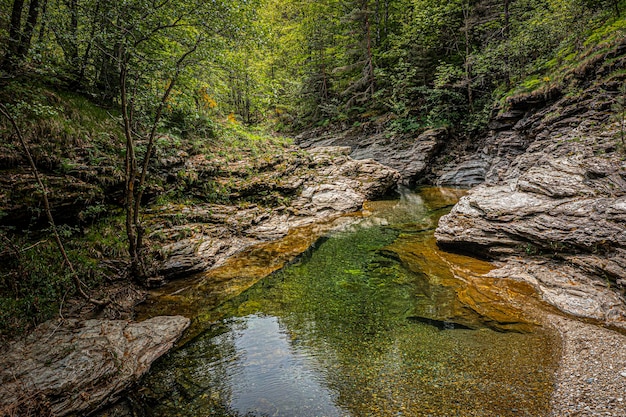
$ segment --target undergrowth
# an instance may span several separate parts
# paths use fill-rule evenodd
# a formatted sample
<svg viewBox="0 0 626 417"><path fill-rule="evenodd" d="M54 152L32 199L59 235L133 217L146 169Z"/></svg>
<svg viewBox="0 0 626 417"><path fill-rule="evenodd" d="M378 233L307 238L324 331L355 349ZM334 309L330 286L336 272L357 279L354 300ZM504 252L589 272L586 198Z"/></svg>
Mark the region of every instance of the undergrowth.
<svg viewBox="0 0 626 417"><path fill-rule="evenodd" d="M61 220L57 222L70 259L81 279L92 291L112 280L127 277L127 249L122 202L125 145L121 128L120 112L116 109L98 106L87 97L33 81L15 80L0 87L0 98L17 120L49 189L52 201L75 184L81 191L83 200L73 202L71 207L53 210ZM74 296L71 278L48 230L40 206L41 197L37 188L16 190L10 180L19 172L22 178L29 178L22 150L8 121L0 118L0 172L8 181L0 182L0 342L24 333L39 323L58 315L66 300ZM161 128L148 182L146 207L199 202L230 204L233 193L245 181L254 179L266 166L280 164L282 153L292 145L290 139L266 133L263 128L249 128L233 120L210 120L206 118L195 118L190 121L169 119ZM212 167L201 176L184 162L194 156L202 157ZM139 141L138 152L140 157L146 147ZM227 180L232 174L238 177L237 181ZM26 207L16 212L14 206Z"/></svg>
<svg viewBox="0 0 626 417"><path fill-rule="evenodd" d="M500 93L500 104L502 108L506 108L506 102L509 98L523 94L540 93L546 92L552 88L563 88L574 77L581 76L590 65L599 60L605 60L607 53L611 52L616 46L623 43L626 38L626 16L598 19L595 26L588 29L578 37L574 36L562 43L559 48L555 50L552 57L537 65L535 71L515 84L512 88L505 92Z"/></svg>

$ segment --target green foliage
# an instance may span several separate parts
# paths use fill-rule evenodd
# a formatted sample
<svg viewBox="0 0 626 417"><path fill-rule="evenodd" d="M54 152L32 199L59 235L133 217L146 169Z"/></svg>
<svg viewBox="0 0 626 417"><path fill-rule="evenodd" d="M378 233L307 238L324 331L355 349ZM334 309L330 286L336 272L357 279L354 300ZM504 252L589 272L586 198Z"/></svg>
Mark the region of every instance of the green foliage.
<svg viewBox="0 0 626 417"><path fill-rule="evenodd" d="M392 120L389 124L388 129L394 132L399 133L414 133L424 128L424 124L420 120L413 116L408 116L404 118L397 118Z"/></svg>
<svg viewBox="0 0 626 417"><path fill-rule="evenodd" d="M47 233L27 234L16 234L12 231L0 228L0 261L0 338L20 334L35 325L56 315L65 300L74 295L70 277L52 236ZM68 255L82 280L89 286L94 286L101 282L106 272L95 257L89 255L98 250L89 239L81 240L79 229L62 226L59 231L63 238L72 243L67 246ZM119 246L119 224L115 229L111 229L111 238L107 241L97 241L101 248L110 245Z"/></svg>
<svg viewBox="0 0 626 417"><path fill-rule="evenodd" d="M130 61L139 124L148 124L158 104L159 98L173 77L177 59L198 41L198 49L180 74L168 102L161 129L181 137L195 136L215 137L213 121L231 114L248 125L270 121L277 130L343 121L354 122L364 113L389 111L400 119L412 118L427 123L461 125L466 116L475 121L474 111L482 111L482 104L473 105L497 91L520 85L516 92L529 92L542 87L544 74L574 63L580 50L594 45L609 44L622 36L626 23L616 15L624 10L624 1L554 0L457 0L445 2L434 0L345 0L259 0L240 2L190 0L182 2L167 2L159 7L137 0L119 3L100 0L85 0L55 4L38 22L32 48L24 64L49 79L65 83L110 104L119 102L115 59L124 51ZM54 110L28 101L29 112L42 116ZM5 43L7 32L0 34Z"/></svg>
<svg viewBox="0 0 626 417"><path fill-rule="evenodd" d="M515 76L518 81L510 90L502 94L502 103L509 96L537 91L545 91L554 86L563 86L568 88L568 94L577 94L576 89L569 88L566 81L574 75L598 59L603 59L615 44L623 40L626 35L626 18L622 17L618 18L612 16L612 9L600 7L584 9L584 1L578 10L579 21L572 22L572 17L568 15L568 9L554 16L544 16L542 21L546 26L550 26L550 19L555 17L564 21L558 24L552 23L555 27L551 36L555 48L551 51L543 51L540 57L534 59L531 64L519 69ZM572 0L568 2L563 2L563 6L576 1ZM557 29L562 26L561 32Z"/></svg>

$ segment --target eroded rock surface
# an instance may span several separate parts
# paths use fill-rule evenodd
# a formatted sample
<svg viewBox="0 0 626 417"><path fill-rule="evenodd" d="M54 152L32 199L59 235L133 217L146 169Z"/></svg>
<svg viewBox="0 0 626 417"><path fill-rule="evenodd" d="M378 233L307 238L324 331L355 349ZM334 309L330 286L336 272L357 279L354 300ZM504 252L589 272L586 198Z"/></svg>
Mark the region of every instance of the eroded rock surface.
<svg viewBox="0 0 626 417"><path fill-rule="evenodd" d="M470 172L484 171L484 184L474 189L458 203L449 215L443 217L436 232L437 241L441 246L505 261L503 268L494 272L494 276L511 277L532 283L540 292L545 300L569 314L593 319L626 329L626 305L623 295L626 282L626 154L620 141L620 128L610 110L620 84L612 75L609 79L599 78L582 95L561 97L560 93L551 91L538 102L531 96L511 102L512 110L499 117L485 147L455 171L449 170L441 178L441 183L454 183L453 178L471 177ZM602 73L602 62L596 64L596 73ZM626 57L616 62L626 63Z"/></svg>
<svg viewBox="0 0 626 417"><path fill-rule="evenodd" d="M167 279L199 272L219 266L232 255L258 243L277 240L287 235L289 231L359 210L365 200L382 196L393 191L399 179L397 172L372 160L355 160L348 156L350 149L346 147L320 147L309 150L308 156L301 159L286 169L267 172L268 178L259 177L259 184L280 189L282 194L291 196L285 205L272 208L255 204L236 206L212 204L199 204L189 207L163 207L154 212L153 238L160 237L166 242L160 249L160 256L164 259L160 273ZM239 188L239 193L254 191L243 191L251 185L247 182ZM174 220L182 218L181 224L176 226ZM268 188L263 191L269 193L275 191Z"/></svg>
<svg viewBox="0 0 626 417"><path fill-rule="evenodd" d="M50 321L41 325L24 340L15 343L0 359L0 415L34 415L27 412L35 410L40 415L84 415L109 402L116 400L118 394L141 377L155 360L168 351L189 325L189 319L179 316L159 316L138 323L120 320Z"/></svg>
<svg viewBox="0 0 626 417"><path fill-rule="evenodd" d="M431 162L443 147L448 136L448 132L444 129L432 129L415 136L407 135L392 135L386 133L362 131L357 128L338 133L334 132L312 131L297 138L298 145L306 149L314 149L318 147L341 145L350 147L350 157L359 160L372 159L401 173L401 182L406 185L413 185L424 182L430 174Z"/></svg>

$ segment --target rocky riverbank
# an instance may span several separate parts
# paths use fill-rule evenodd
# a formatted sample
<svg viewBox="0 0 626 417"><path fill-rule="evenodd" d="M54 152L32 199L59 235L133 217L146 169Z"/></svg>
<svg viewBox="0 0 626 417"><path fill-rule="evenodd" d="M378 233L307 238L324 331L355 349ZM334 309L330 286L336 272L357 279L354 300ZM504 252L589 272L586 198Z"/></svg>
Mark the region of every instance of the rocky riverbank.
<svg viewBox="0 0 626 417"><path fill-rule="evenodd" d="M621 122L615 118L615 105L619 100L625 77L620 69L626 67L626 45L622 40L604 53L583 62L580 67L565 76L561 85L535 93L512 97L491 123L491 133L485 138L481 149L439 170L439 184L472 185L478 177L484 183L471 190L439 224L435 236L442 247L493 259L499 268L490 272L489 276L510 278L530 283L544 301L564 312L566 316L549 315L546 322L561 335L563 345L552 402L552 416L625 416L626 369L625 336L626 320L626 150L620 138L623 134Z"/></svg>
<svg viewBox="0 0 626 417"><path fill-rule="evenodd" d="M567 95L536 107L537 97L532 95L512 101L510 110L494 122L500 130L493 130L485 147L474 159L490 160L483 185L477 187L461 200L448 216L442 218L436 233L439 244L450 249L473 253L500 261L501 269L493 274L527 281L534 285L545 300L568 314L591 319L615 327L626 328L626 303L623 296L626 282L626 151L620 140L620 125L612 116L610 109L625 78L622 74L600 78L588 87L585 94L574 97ZM610 61L624 66L626 58L622 57L620 61ZM596 72L602 73L604 67L598 62ZM513 142L518 148L518 152L509 151Z"/></svg>
<svg viewBox="0 0 626 417"><path fill-rule="evenodd" d="M425 184L434 179L433 174L434 161L444 148L446 141L450 139L448 131L444 128L428 130L419 134L391 134L383 130L381 126L374 125L363 125L343 130L334 129L330 130L320 128L305 132L296 138L296 144L305 149L313 149L317 147L336 146L348 147L350 156L355 159L360 160L372 159L398 171L401 176L400 182L407 186L414 186L420 184Z"/></svg>
<svg viewBox="0 0 626 417"><path fill-rule="evenodd" d="M489 259L499 266L487 276L518 280L531 284L543 300L566 315L550 315L546 322L559 332L564 343L553 402L553 416L625 416L626 358L622 348L626 343L626 180L626 151L622 119L616 109L623 101L626 61L626 43L620 38L599 52L594 49L574 68L562 75L562 79L534 92L511 96L502 107L494 111L487 136L473 139L477 147L471 152L435 145L423 147L430 140L419 136L406 143L385 140L383 135L373 132L370 140L350 141L357 136L353 131L316 140L306 135L299 139L304 146L313 146L317 143L340 143L350 145L354 156L365 152L381 161L398 167L406 183L420 183L419 175L439 185L474 187L440 222L435 236L440 247ZM423 151L411 157L426 161L427 169L405 170L405 166L418 166L403 158L404 165L398 165L394 160L398 147ZM426 132L426 138L438 137Z"/></svg>
<svg viewBox="0 0 626 417"><path fill-rule="evenodd" d="M558 370L555 379L555 388L551 401L552 411L550 417L573 417L626 416L626 349L626 335L592 324L586 323L561 316L552 315L548 318L562 339L562 347Z"/></svg>
<svg viewBox="0 0 626 417"><path fill-rule="evenodd" d="M189 319L179 316L167 317L158 317L138 323L120 320L54 320L44 323L26 338L15 343L0 357L0 416L49 416L84 415L116 400L121 392L147 372L151 364L170 349L189 325Z"/></svg>
<svg viewBox="0 0 626 417"><path fill-rule="evenodd" d="M147 223L152 233L146 238L158 277L149 282L154 285L196 272L204 272L216 269L234 255L261 243L277 241L293 231L308 228L310 237L321 231L313 228L316 224L329 224L340 216L359 210L367 199L379 197L393 191L399 178L398 173L373 161L356 161L345 155L349 149L334 147L305 152L293 148L277 157L255 176L245 175L257 161L238 161L228 166L222 177L216 176L212 165L199 158L187 160L184 165L185 173L197 179L210 175L218 181L234 178L235 183L228 184L234 199L250 194L267 196L269 203L257 204L243 201L239 204L154 205L148 210ZM70 302L64 318L46 322L25 338L11 344L0 362L0 415L34 415L43 416L84 415L116 400L119 394L140 378L149 368L152 362L168 351L181 336L190 323L187 318L158 316L140 322L106 319L115 315L131 318L134 305L146 294L142 291L125 286L111 294L116 303L103 310L97 311L78 301ZM299 245L300 251L307 250L307 245ZM288 256L297 256L299 252L291 251Z"/></svg>
<svg viewBox="0 0 626 417"><path fill-rule="evenodd" d="M393 192L399 179L398 172L371 160L356 161L348 156L349 147L320 147L307 152L292 150L281 157L281 161L250 179L238 176L236 171L245 171L250 169L243 160L222 175L224 179L234 179L235 183L228 186L239 199L246 195L271 195L275 204L260 204L244 202L240 204L207 204L197 203L192 206L168 205L153 208L149 211L152 247L158 248L157 258L163 260L158 268L159 276L167 280L200 272L217 267L234 254L263 242L275 241L286 236L290 231L317 223L326 222L341 215L359 210L367 199L377 198ZM196 160L186 173L202 178L207 175L203 171L206 165Z"/></svg>

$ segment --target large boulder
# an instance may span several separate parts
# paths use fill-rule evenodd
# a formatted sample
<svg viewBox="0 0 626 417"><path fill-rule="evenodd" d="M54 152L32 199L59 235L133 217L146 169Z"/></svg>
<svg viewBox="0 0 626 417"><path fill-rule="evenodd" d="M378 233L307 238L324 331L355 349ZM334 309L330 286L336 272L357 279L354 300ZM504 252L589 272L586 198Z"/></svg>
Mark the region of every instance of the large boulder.
<svg viewBox="0 0 626 417"><path fill-rule="evenodd" d="M583 94L575 97L553 95L535 103L532 95L515 100L510 104L515 110L493 126L494 130L484 149L468 160L483 160L486 164L466 163L466 167L479 167L484 174L484 183L471 191L440 222L435 235L439 245L454 250L473 253L503 262L501 269L494 272L495 276L510 277L531 282L547 302L570 314L593 319L617 327L626 328L626 303L623 296L626 286L626 165L623 146L620 141L620 125L609 110L617 92L615 84L599 80ZM450 171L440 178L442 183L451 183L446 179L461 176Z"/></svg>
<svg viewBox="0 0 626 417"><path fill-rule="evenodd" d="M189 319L179 316L159 316L138 323L119 320L55 320L44 323L25 339L14 343L0 359L0 415L52 415L56 416L75 415L85 415L105 404L116 400L118 395L147 372L154 361L169 350L189 325Z"/></svg>

